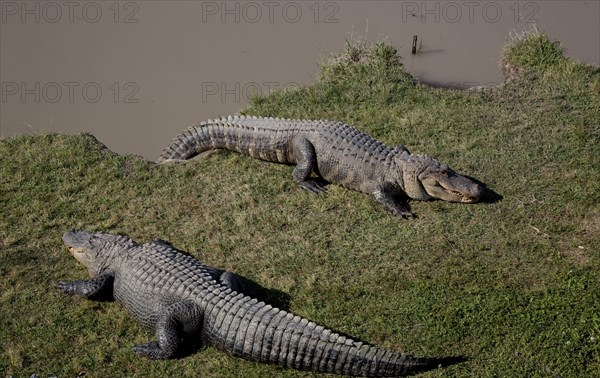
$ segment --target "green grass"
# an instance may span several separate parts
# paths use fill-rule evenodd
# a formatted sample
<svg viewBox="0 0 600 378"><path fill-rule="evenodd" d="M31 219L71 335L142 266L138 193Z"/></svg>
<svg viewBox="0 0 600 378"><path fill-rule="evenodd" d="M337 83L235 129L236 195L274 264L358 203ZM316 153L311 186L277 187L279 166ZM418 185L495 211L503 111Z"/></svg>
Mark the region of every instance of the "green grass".
<svg viewBox="0 0 600 378"><path fill-rule="evenodd" d="M152 362L136 357L130 347L154 338L153 333L141 328L117 303L97 303L62 295L51 286L58 280L84 278L87 272L63 248L60 235L70 227L124 233L140 241L160 237L191 253L208 264L233 271L261 285L288 294L291 311L368 342L421 356L470 356L469 362L423 374L428 377L453 376L502 377L587 377L600 372L600 69L565 58L558 45L541 35L505 48L504 56L527 70L522 76L494 89L471 91L432 89L419 84L402 68L392 47L382 44L356 51L352 48L325 64L317 81L309 86L256 99L243 113L267 116L334 119L353 124L388 144L404 143L414 152L432 155L459 171L479 179L504 198L498 202L467 205L433 202L410 202L417 219L403 220L391 216L366 195L331 186L326 195L313 196L296 187L291 178L291 167L267 163L224 151L183 165L156 166L137 157L115 155L89 135L44 134L3 139L0 148L0 376L103 377L107 376L300 377L317 376L233 358L210 347L181 360Z"/></svg>
<svg viewBox="0 0 600 378"><path fill-rule="evenodd" d="M534 38L524 39L514 44L507 46L504 52L504 58L521 67L530 69L534 69L542 71L548 70L561 64L569 62L569 59L564 55L564 51L560 45L560 41L551 41L547 35L543 34Z"/></svg>

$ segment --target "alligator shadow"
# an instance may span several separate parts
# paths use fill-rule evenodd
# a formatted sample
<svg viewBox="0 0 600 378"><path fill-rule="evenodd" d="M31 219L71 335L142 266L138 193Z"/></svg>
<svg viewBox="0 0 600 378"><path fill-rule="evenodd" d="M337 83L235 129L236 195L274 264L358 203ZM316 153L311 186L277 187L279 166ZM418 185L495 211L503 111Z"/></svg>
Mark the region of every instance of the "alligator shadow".
<svg viewBox="0 0 600 378"><path fill-rule="evenodd" d="M503 198L503 196L496 192L486 187L486 190L483 195L479 202L489 204L495 203L501 201Z"/></svg>
<svg viewBox="0 0 600 378"><path fill-rule="evenodd" d="M277 289L270 288L266 288L249 279L241 276L237 276L241 282L243 289L243 294L251 297L277 308L285 311L289 311L291 300L291 295Z"/></svg>
<svg viewBox="0 0 600 378"><path fill-rule="evenodd" d="M455 364L466 362L470 359L466 356L454 356L450 357L428 358L427 364L424 364L423 368L418 368L406 375L411 376L422 373L428 371L448 367Z"/></svg>
<svg viewBox="0 0 600 378"><path fill-rule="evenodd" d="M475 178L468 176L465 175L465 177L481 185L485 188L483 195L478 202L481 203L485 203L490 204L498 202L502 200L503 196L491 189L483 182Z"/></svg>

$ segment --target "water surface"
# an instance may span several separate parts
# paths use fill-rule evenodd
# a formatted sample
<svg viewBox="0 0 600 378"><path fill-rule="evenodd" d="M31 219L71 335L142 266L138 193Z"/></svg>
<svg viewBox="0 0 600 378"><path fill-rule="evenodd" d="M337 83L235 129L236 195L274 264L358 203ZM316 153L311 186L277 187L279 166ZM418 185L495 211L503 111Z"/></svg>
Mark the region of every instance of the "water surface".
<svg viewBox="0 0 600 378"><path fill-rule="evenodd" d="M502 81L498 64L501 48L505 43L539 30L562 42L569 56L591 63L600 63L600 3L595 1L310 1L243 2L239 1L180 1L84 2L6 1L0 2L0 72L2 87L0 137L39 131L90 132L115 152L139 154L153 161L176 133L191 124L222 115L233 114L245 105L249 95L313 82L318 70L318 63L326 52L342 50L346 40L362 37L372 42L384 38L398 48L408 71L430 85L464 88L476 85L496 84ZM413 35L418 35L419 54L410 54Z"/></svg>

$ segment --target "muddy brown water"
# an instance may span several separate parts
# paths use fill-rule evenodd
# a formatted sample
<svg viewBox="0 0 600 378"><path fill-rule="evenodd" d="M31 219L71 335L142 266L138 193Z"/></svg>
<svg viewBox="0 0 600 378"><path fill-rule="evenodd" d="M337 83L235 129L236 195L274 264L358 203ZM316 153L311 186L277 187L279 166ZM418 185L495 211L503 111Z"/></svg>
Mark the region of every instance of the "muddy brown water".
<svg viewBox="0 0 600 378"><path fill-rule="evenodd" d="M177 133L189 125L211 118L235 113L245 106L250 95L313 82L318 71L318 63L326 52L342 50L346 40L364 36L371 42L384 37L399 49L406 69L419 79L434 86L466 87L500 83L502 79L498 65L500 50L505 43L539 30L560 41L570 57L590 63L600 64L600 1L215 1L90 1L2 1L0 5L0 70L1 86L0 137L41 131L90 132L115 152L137 154L153 161ZM418 35L419 54L411 55L412 35Z"/></svg>

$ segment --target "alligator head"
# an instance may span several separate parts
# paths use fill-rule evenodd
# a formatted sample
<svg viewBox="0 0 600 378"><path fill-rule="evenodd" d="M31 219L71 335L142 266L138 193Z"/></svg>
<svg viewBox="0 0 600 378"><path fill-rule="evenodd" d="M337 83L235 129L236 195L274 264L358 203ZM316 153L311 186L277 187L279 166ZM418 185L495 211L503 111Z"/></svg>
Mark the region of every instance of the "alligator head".
<svg viewBox="0 0 600 378"><path fill-rule="evenodd" d="M100 233L94 233L72 230L67 232L63 236L63 241L74 258L82 264L86 266L91 277L94 277L101 273L101 272L111 258L116 246L120 242L132 241L128 238L123 236Z"/></svg>
<svg viewBox="0 0 600 378"><path fill-rule="evenodd" d="M477 202L482 196L485 191L484 186L470 179L455 172L446 165L425 155L411 155L407 153L402 153L396 157L396 163L401 167L404 190L409 197L414 199L421 200L439 199L450 202L471 203Z"/></svg>

